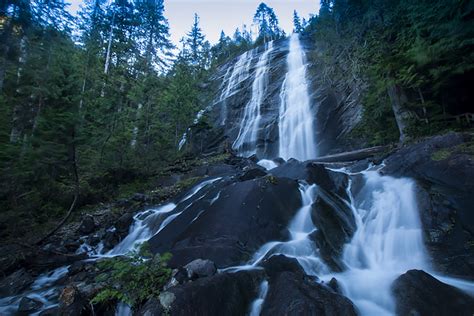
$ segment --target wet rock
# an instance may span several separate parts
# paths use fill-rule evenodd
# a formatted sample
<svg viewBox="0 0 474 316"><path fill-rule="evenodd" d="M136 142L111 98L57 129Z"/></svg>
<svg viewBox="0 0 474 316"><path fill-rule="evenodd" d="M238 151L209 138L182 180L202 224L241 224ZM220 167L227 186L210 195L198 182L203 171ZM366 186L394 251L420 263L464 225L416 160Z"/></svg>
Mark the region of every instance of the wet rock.
<svg viewBox="0 0 474 316"><path fill-rule="evenodd" d="M165 311L161 304L159 300L155 298L151 298L133 315L140 316L157 316L164 315Z"/></svg>
<svg viewBox="0 0 474 316"><path fill-rule="evenodd" d="M474 310L474 298L463 292L451 286L441 282L422 270L410 270L395 280L392 286L392 290L396 300L396 311L398 315L438 315L442 316L459 315L471 316Z"/></svg>
<svg viewBox="0 0 474 316"><path fill-rule="evenodd" d="M330 287L334 292L342 295L342 290L337 279L333 277L328 283L328 287Z"/></svg>
<svg viewBox="0 0 474 316"><path fill-rule="evenodd" d="M197 259L184 266L185 270L186 268L187 274L189 279L194 279L202 277L206 277L214 275L216 273L217 269L213 261L207 260Z"/></svg>
<svg viewBox="0 0 474 316"><path fill-rule="evenodd" d="M474 161L469 150L473 146L474 138L471 134L449 133L445 135L428 138L415 144L407 145L388 157L385 162L386 166L382 170L384 174L400 177L410 177L415 179L417 183L417 197L421 221L423 225L425 241L428 250L438 271L451 275L470 278L474 273L474 213L471 208L474 203Z"/></svg>
<svg viewBox="0 0 474 316"><path fill-rule="evenodd" d="M128 232L129 229L133 221L133 213L128 212L124 214L123 214L117 221L115 225L118 231L123 232Z"/></svg>
<svg viewBox="0 0 474 316"><path fill-rule="evenodd" d="M78 229L78 232L82 235L87 235L92 233L96 229L96 225L93 217L89 215L87 216L85 216L80 225Z"/></svg>
<svg viewBox="0 0 474 316"><path fill-rule="evenodd" d="M169 290L176 297L171 304L169 313L173 315L245 315L248 311L248 307L257 294L258 284L262 277L260 272L256 271L242 271L234 273L221 273L210 277L197 279L197 280L175 287Z"/></svg>
<svg viewBox="0 0 474 316"><path fill-rule="evenodd" d="M0 297L4 297L16 295L20 293L26 289L34 282L34 278L24 269L21 269L4 278L0 282Z"/></svg>
<svg viewBox="0 0 474 316"><path fill-rule="evenodd" d="M67 285L62 291L59 298L59 313L62 315L79 316L83 313L88 310L89 306L86 298L82 294L76 286L72 285Z"/></svg>
<svg viewBox="0 0 474 316"><path fill-rule="evenodd" d="M171 306L176 299L176 297L174 293L170 292L162 292L163 293L160 293L159 298L160 304L165 308L163 309L168 310L172 307Z"/></svg>
<svg viewBox="0 0 474 316"><path fill-rule="evenodd" d="M266 175L267 174L263 169L259 168L253 168L246 171L245 171L243 175L239 177L240 181L244 181L251 180L253 179L262 177Z"/></svg>
<svg viewBox="0 0 474 316"><path fill-rule="evenodd" d="M38 311L43 305L43 303L39 300L27 297L23 297L20 301L18 309L18 313L21 315L25 315Z"/></svg>
<svg viewBox="0 0 474 316"><path fill-rule="evenodd" d="M308 183L315 183L322 188L328 192L331 192L347 200L346 190L348 183L348 176L344 173L332 171L325 168L324 164L314 163L307 163L308 174Z"/></svg>
<svg viewBox="0 0 474 316"><path fill-rule="evenodd" d="M297 182L289 179L278 178L269 179L265 177L242 182L222 182L203 196L203 192L187 200L192 204L181 206L187 210L172 221L158 234L151 238L149 242L151 251L155 253L170 251L173 255L169 263L172 268L182 266L197 258L213 260L218 268L243 263L262 245L269 240L280 240L288 238L287 225L301 205L301 196ZM210 201L219 194L219 198L210 205ZM173 211L177 213L183 210L178 207Z"/></svg>
<svg viewBox="0 0 474 316"><path fill-rule="evenodd" d="M261 315L340 315L357 315L356 309L350 300L343 296L336 293L303 274L288 271L284 271L271 277L269 281L269 290L262 307Z"/></svg>
<svg viewBox="0 0 474 316"><path fill-rule="evenodd" d="M49 308L39 313L39 316L56 316L60 315L59 311L59 307L51 307L53 308Z"/></svg>
<svg viewBox="0 0 474 316"><path fill-rule="evenodd" d="M344 245L350 241L356 229L355 219L351 209L338 197L328 193L321 189L312 206L311 218L314 224L318 229L314 235L314 239L320 250L321 255L325 262L337 271L342 271L344 266L340 259Z"/></svg>
<svg viewBox="0 0 474 316"><path fill-rule="evenodd" d="M104 244L104 248L105 250L109 250L115 247L120 241L120 236L118 232L116 231L107 231L104 236L103 242Z"/></svg>
<svg viewBox="0 0 474 316"><path fill-rule="evenodd" d="M262 266L264 267L266 274L270 277L274 277L281 273L285 271L291 272L300 275L304 275L304 271L298 262L295 258L290 258L280 254L281 255L274 255L267 259L262 262Z"/></svg>

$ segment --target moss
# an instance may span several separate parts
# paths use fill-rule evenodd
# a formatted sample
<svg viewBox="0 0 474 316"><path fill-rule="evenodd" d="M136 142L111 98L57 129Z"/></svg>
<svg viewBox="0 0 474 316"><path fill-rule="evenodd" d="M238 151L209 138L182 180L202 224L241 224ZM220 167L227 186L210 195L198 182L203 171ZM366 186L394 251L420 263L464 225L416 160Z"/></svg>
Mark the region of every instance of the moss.
<svg viewBox="0 0 474 316"><path fill-rule="evenodd" d="M278 178L276 178L276 177L272 175L268 175L267 177L266 175L267 182L274 185L278 184Z"/></svg>
<svg viewBox="0 0 474 316"><path fill-rule="evenodd" d="M198 182L203 177L192 177L184 180L182 180L175 185L176 189L181 190L183 190L192 186Z"/></svg>
<svg viewBox="0 0 474 316"><path fill-rule="evenodd" d="M451 153L451 150L449 149L441 149L437 151L436 151L431 155L431 159L435 161L441 161L446 159L450 157Z"/></svg>

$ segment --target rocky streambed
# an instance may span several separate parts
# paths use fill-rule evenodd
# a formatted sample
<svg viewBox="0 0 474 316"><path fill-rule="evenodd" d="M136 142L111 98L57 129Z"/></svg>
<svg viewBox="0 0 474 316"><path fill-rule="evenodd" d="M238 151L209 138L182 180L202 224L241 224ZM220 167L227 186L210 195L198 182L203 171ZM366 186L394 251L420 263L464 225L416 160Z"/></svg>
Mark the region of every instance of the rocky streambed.
<svg viewBox="0 0 474 316"><path fill-rule="evenodd" d="M349 162L282 161L258 162L254 157L244 158L229 155L181 170L172 170L170 175L162 178L159 193L147 195L139 194L97 210L64 227L41 248L26 249L21 245L11 245L3 248L2 267L5 276L0 283L0 314L78 315L101 314L172 315L266 315L270 314L309 315L405 314L435 315L471 315L473 310L474 220L472 212L474 186L473 135L452 133L426 139L378 157ZM94 304L90 301L104 288L105 282L97 279L102 272L100 263L112 256L126 256L135 245L147 239L151 253L171 253L169 277L155 295L131 308L114 300ZM401 249L388 249L404 238L421 241L419 245L397 244ZM381 223L384 232L392 232L394 236L371 237L377 232L376 223ZM405 265L397 261L408 248L412 253ZM180 191L182 181L195 183ZM21 248L21 258L11 256ZM404 198L412 193L414 204ZM379 276L377 266L386 269ZM365 247L356 241L366 242L371 247ZM368 284L358 284L361 277Z"/></svg>

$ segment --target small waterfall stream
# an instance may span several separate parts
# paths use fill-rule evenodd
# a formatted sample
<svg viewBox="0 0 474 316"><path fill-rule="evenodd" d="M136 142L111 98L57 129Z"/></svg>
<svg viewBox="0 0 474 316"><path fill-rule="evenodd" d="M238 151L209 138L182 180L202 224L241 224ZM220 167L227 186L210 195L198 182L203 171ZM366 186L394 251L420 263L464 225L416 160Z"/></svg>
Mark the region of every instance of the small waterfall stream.
<svg viewBox="0 0 474 316"><path fill-rule="evenodd" d="M252 94L251 99L245 107L242 120L241 120L239 132L237 137L233 144L233 148L244 156L250 156L256 152L256 143L258 131L260 127L261 113L261 107L267 86L267 76L269 65L270 55L273 50L273 41L266 44L264 53L260 57L257 63L255 77L252 86Z"/></svg>
<svg viewBox="0 0 474 316"><path fill-rule="evenodd" d="M286 160L293 158L303 161L317 157L317 152L314 127L314 114L311 109L308 84L306 78L306 67L304 59L304 51L300 42L298 34L293 34L290 39L289 49L289 53L287 58L288 70L283 83L280 96L281 102L279 117L279 156Z"/></svg>

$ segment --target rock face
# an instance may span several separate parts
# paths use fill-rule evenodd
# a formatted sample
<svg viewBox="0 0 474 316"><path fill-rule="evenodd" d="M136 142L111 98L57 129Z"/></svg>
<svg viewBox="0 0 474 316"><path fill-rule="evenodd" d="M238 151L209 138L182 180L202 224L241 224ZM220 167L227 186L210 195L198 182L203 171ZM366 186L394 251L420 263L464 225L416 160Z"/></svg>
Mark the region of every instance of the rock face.
<svg viewBox="0 0 474 316"><path fill-rule="evenodd" d="M253 298L257 295L256 291L258 283L262 276L260 272L256 271L240 271L242 272L217 274L211 277L201 278L196 280L170 289L169 292L174 294L175 299L170 303L169 314L174 315L181 315L185 316L190 315L244 315L248 313L248 309Z"/></svg>
<svg viewBox="0 0 474 316"><path fill-rule="evenodd" d="M191 206L185 206L186 211L166 226L161 232L150 239L149 243L152 251L158 253L169 251L174 255L169 264L173 267L181 266L197 258L213 260L219 268L244 263L261 245L270 240L284 240L287 236L287 224L301 205L301 197L297 182L286 178L265 177L241 182L225 182L219 185L204 196L196 196ZM211 203L210 201L218 195L218 199ZM176 213L183 211L177 208Z"/></svg>
<svg viewBox="0 0 474 316"><path fill-rule="evenodd" d="M450 133L445 135L433 137L415 144L404 147L394 154L387 158L383 172L389 175L411 177L417 180L418 186L418 199L421 220L423 225L426 245L439 271L452 275L471 278L474 273L474 214L471 209L474 204L474 162L473 137L469 134Z"/></svg>
<svg viewBox="0 0 474 316"><path fill-rule="evenodd" d="M343 248L346 243L350 241L356 229L355 219L351 209L337 196L331 193L326 192L324 189L320 189L317 197L312 206L311 218L313 222L318 229L314 235L314 239L325 262L336 271L343 271L344 265L340 260Z"/></svg>
<svg viewBox="0 0 474 316"><path fill-rule="evenodd" d="M214 275L217 271L215 264L212 261L208 260L197 259L193 261L184 266L185 270L186 268L187 274L189 279L194 279L202 277L206 277Z"/></svg>
<svg viewBox="0 0 474 316"><path fill-rule="evenodd" d="M0 296L3 297L15 295L20 293L24 290L30 285L34 282L34 278L26 271L24 269L20 269L7 277L2 279L0 283Z"/></svg>
<svg viewBox="0 0 474 316"><path fill-rule="evenodd" d="M38 311L43 305L41 301L27 297L23 297L20 301L18 310L18 314L21 315L27 315L34 312Z"/></svg>
<svg viewBox="0 0 474 316"><path fill-rule="evenodd" d="M437 280L425 272L420 270L410 270L395 280L392 286L392 290L396 299L397 306L396 311L398 315L458 315L471 316L474 309L474 298L449 285L443 283Z"/></svg>
<svg viewBox="0 0 474 316"><path fill-rule="evenodd" d="M262 307L261 315L353 315L357 315L356 310L351 301L333 290L318 283L312 278L305 275L302 269L295 259L289 259L284 256L270 257L264 264L265 270L269 276L269 290Z"/></svg>
<svg viewBox="0 0 474 316"><path fill-rule="evenodd" d="M209 88L212 96L208 103L213 105L204 113L205 118L190 128L187 134L187 142L184 149L196 154L220 151L229 149L239 134L240 121L244 114L244 109L252 96L252 85L255 77L257 61L264 51L265 47L261 46L247 53L245 57L250 63L247 75L243 73L233 85L231 93L224 98L223 92L228 89L229 72L231 73L239 57L222 66L212 78ZM350 133L360 120L362 112L360 97L362 89L355 84L342 83L338 84L328 83L322 75L324 71L322 63L318 63L319 57L315 57L314 60L308 60L307 78L309 86L311 105L316 123L314 133L319 141L318 148L321 155L353 149L355 143L362 147L364 143L360 140L355 141L350 138ZM287 59L289 48L288 40L281 40L273 42L273 49L269 56L268 78L260 108L260 127L257 133L256 152L258 157L274 158L278 157L279 147L279 131L278 124L279 120L280 94L287 70ZM300 38L304 49L314 51L314 41Z"/></svg>

